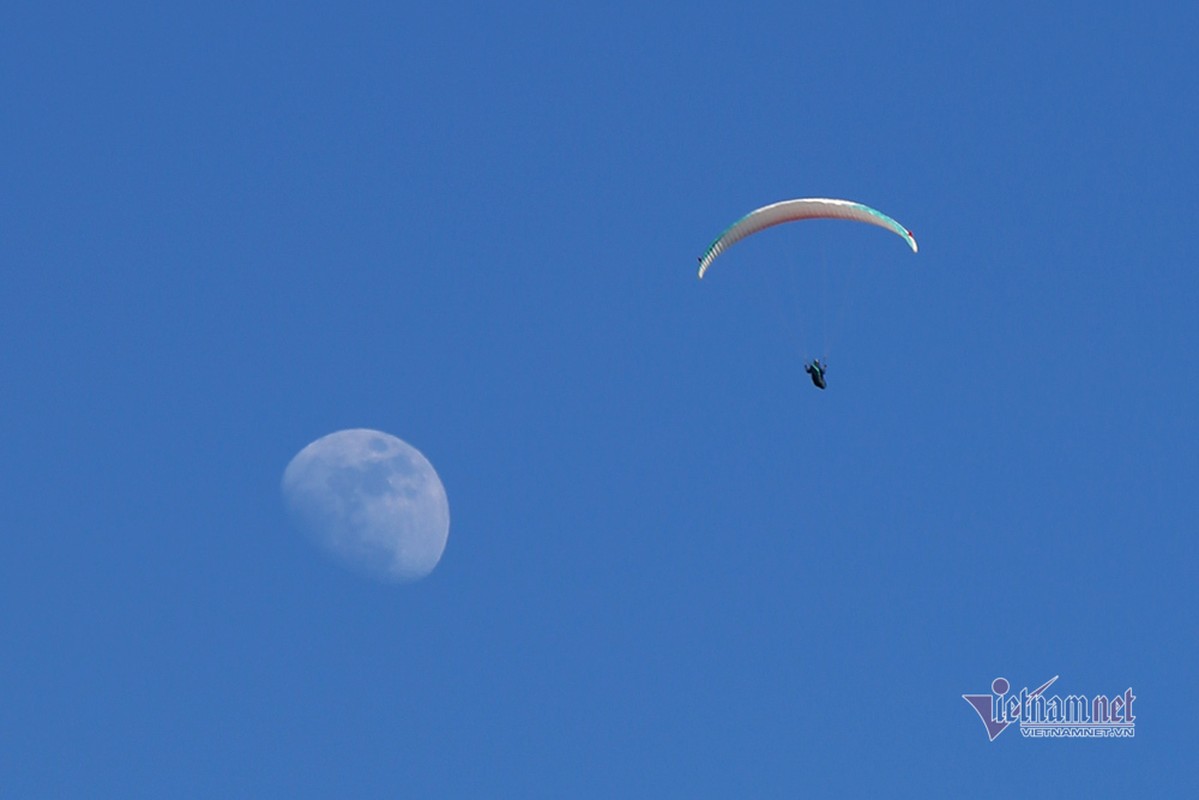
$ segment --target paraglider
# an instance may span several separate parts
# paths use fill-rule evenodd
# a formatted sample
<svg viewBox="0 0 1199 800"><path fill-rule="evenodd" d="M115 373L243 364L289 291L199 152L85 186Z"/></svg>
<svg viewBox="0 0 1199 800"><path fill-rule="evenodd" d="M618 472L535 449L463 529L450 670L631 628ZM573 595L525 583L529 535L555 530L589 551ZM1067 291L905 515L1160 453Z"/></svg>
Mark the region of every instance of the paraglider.
<svg viewBox="0 0 1199 800"><path fill-rule="evenodd" d="M913 252L917 252L917 244L911 232L892 218L868 206L852 201L823 198L806 198L779 202L754 210L734 223L716 238L699 259L699 278L703 278L705 273L715 258L737 242L764 229L783 223L808 219L841 219L862 222L875 225L891 231L904 239L909 245Z"/></svg>
<svg viewBox="0 0 1199 800"><path fill-rule="evenodd" d="M719 235L699 258L698 276L701 280L714 260L731 246L745 238L768 228L784 223L809 219L840 219L871 224L890 231L904 239L914 253L919 250L912 232L892 218L873 208L853 201L827 198L802 198L779 202L756 209L735 222ZM825 390L827 365L817 358L805 365L805 370L816 387Z"/></svg>
<svg viewBox="0 0 1199 800"><path fill-rule="evenodd" d="M809 374L814 385L821 390L826 389L826 384L825 375L827 368L827 364L822 364L819 359L814 359L813 361L805 365L805 371Z"/></svg>

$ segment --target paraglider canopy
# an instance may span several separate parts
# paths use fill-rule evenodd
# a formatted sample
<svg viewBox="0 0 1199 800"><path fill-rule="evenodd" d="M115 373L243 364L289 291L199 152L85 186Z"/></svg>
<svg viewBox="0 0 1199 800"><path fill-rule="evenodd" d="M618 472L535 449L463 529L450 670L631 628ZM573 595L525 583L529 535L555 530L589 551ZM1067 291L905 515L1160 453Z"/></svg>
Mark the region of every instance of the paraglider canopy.
<svg viewBox="0 0 1199 800"><path fill-rule="evenodd" d="M784 201L765 206L751 212L734 223L715 239L699 259L699 278L703 278L706 271L716 257L740 240L767 228L783 223L808 219L841 219L869 223L889 230L906 240L913 252L917 252L917 244L911 232L892 218L868 206L853 201L824 198L804 198Z"/></svg>

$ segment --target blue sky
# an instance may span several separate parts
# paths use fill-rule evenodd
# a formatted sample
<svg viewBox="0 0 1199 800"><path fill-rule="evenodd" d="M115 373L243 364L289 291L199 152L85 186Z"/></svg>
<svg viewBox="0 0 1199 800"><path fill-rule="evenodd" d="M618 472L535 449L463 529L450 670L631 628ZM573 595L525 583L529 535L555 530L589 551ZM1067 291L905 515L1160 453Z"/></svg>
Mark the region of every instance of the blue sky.
<svg viewBox="0 0 1199 800"><path fill-rule="evenodd" d="M11 796L424 797L1193 795L1196 692L1196 300L1196 11L1179 2L1082 13L1066 4L715 5L260 4L40 4L8 9L2 30L4 281L0 297L1 530L0 781ZM283 467L308 441L350 426L380 428L415 445L437 466L451 503L450 543L435 573L412 586L380 586L339 568L289 528L278 490ZM991 744L962 693L984 693L997 675L1031 689L1057 674L1062 691L1138 695L1134 741L1030 741L1008 732ZM830 222L776 228L730 250L699 283L694 260L717 232L752 207L799 196L849 197L883 209L916 233L918 256L881 230ZM813 353L831 360L828 392L814 390L801 368Z"/></svg>

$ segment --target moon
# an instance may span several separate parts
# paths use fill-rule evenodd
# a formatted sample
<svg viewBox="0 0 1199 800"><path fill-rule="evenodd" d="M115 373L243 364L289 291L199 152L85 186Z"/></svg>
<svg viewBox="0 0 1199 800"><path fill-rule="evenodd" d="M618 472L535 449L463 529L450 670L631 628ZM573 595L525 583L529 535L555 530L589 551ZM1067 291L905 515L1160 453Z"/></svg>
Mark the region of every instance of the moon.
<svg viewBox="0 0 1199 800"><path fill-rule="evenodd" d="M449 530L449 507L444 487L432 465L420 451L395 436L371 429L353 429L334 432L308 444L287 465L282 480L282 492L292 518L308 537L352 570L386 582L406 582L421 579L436 567L445 549Z"/></svg>

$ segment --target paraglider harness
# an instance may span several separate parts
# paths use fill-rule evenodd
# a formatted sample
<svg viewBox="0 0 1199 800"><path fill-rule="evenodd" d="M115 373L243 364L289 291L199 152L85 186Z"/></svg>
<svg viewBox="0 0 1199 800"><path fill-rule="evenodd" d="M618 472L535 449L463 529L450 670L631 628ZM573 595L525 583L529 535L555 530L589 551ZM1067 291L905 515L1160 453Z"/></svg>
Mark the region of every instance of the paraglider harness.
<svg viewBox="0 0 1199 800"><path fill-rule="evenodd" d="M826 388L825 373L828 364L821 364L820 359L815 359L810 363L805 365L805 370L810 376L814 385L818 388L822 390Z"/></svg>

